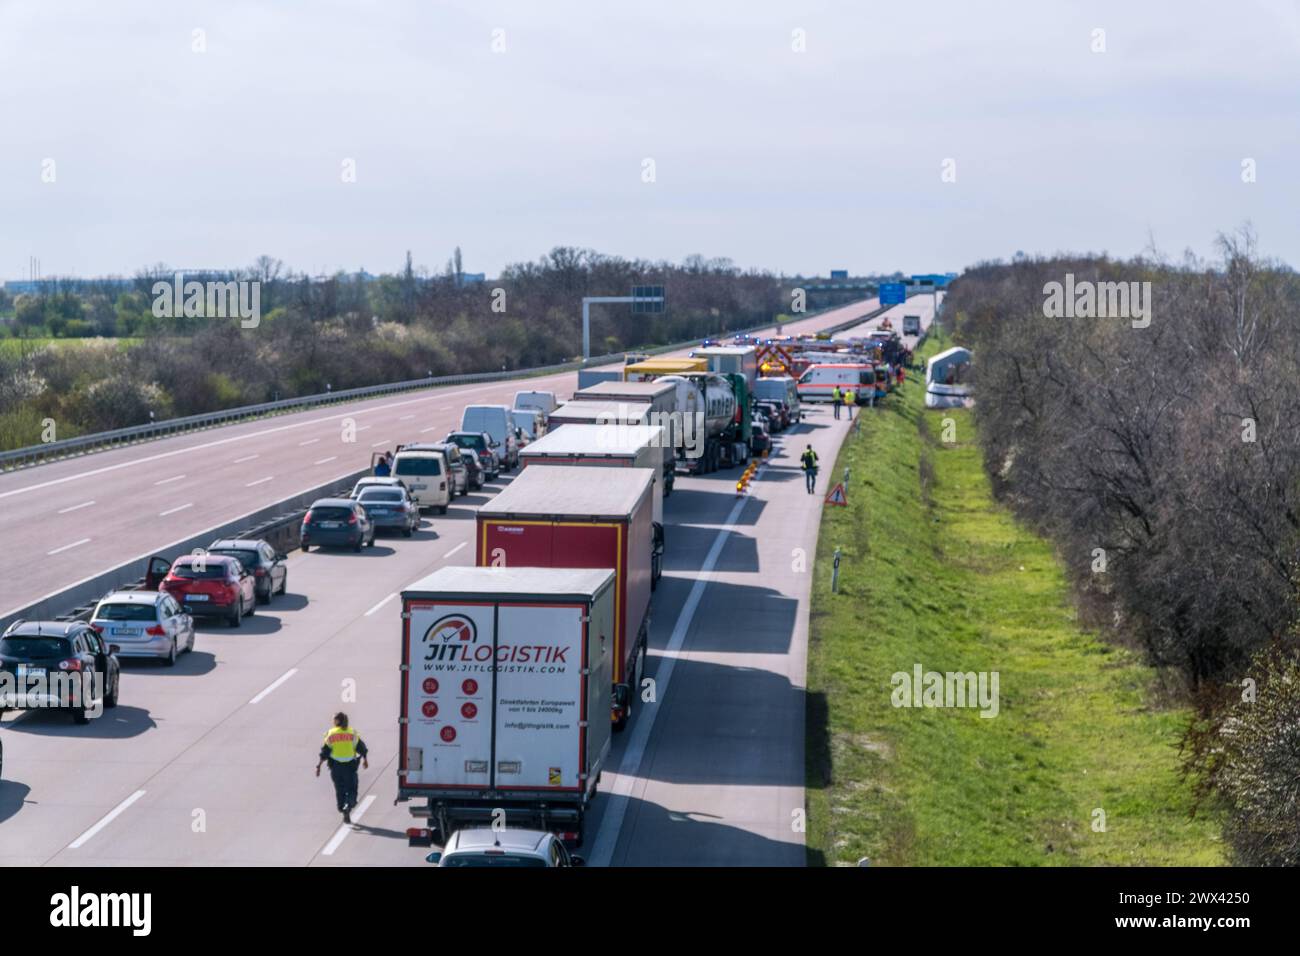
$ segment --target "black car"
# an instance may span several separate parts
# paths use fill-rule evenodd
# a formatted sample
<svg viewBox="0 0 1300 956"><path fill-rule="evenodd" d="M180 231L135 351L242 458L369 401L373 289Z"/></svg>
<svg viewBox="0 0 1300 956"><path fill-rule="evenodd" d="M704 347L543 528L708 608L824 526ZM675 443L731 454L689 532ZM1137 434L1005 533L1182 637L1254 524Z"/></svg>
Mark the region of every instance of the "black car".
<svg viewBox="0 0 1300 956"><path fill-rule="evenodd" d="M0 701L0 712L18 704L43 708L69 710L78 724L86 724L100 701L105 709L117 706L120 686L120 666L116 656L118 646L105 644L101 636L86 622L38 621L19 620L11 624L0 639L0 672L7 674L4 683L18 693L27 695L25 700L7 699ZM86 675L93 676L89 689L94 698L88 700L84 696Z"/></svg>
<svg viewBox="0 0 1300 956"><path fill-rule="evenodd" d="M477 457L487 480L491 481L496 479L499 475L500 465L495 453L492 449L490 436L485 433L460 431L450 433L444 441L456 444L464 451Z"/></svg>
<svg viewBox="0 0 1300 956"><path fill-rule="evenodd" d="M347 498L326 498L317 500L305 514L301 528L301 547L304 552L308 551L310 546L326 546L349 547L359 553L363 547L374 545L376 532L374 525L358 501Z"/></svg>
<svg viewBox="0 0 1300 956"><path fill-rule="evenodd" d="M256 599L261 603L269 603L274 594L285 594L287 590L287 556L277 551L263 539L221 539L212 543L207 550L210 554L231 556L239 560L244 568L254 575Z"/></svg>
<svg viewBox="0 0 1300 956"><path fill-rule="evenodd" d="M371 487L363 488L355 500L360 503L376 530L383 528L398 530L406 537L411 537L421 524L420 509L401 486L392 487Z"/></svg>

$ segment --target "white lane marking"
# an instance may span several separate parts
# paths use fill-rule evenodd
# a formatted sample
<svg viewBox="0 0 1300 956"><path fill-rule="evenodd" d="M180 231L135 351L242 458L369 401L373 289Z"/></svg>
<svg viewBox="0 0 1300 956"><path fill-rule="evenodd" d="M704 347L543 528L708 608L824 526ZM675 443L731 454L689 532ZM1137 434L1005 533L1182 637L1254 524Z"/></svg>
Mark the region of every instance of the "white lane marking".
<svg viewBox="0 0 1300 956"><path fill-rule="evenodd" d="M397 596L397 592L393 592L380 601L364 614L364 616L370 616L374 614L378 611L390 601Z"/></svg>
<svg viewBox="0 0 1300 956"><path fill-rule="evenodd" d="M388 444L389 440L385 439L374 443L369 447L373 447L371 448L377 447Z"/></svg>
<svg viewBox="0 0 1300 956"><path fill-rule="evenodd" d="M96 504L94 500L89 501L77 505L62 509L57 512L59 514L64 514L81 509L82 508Z"/></svg>
<svg viewBox="0 0 1300 956"><path fill-rule="evenodd" d="M318 438L314 438L305 441L299 442L299 447L301 447L319 442L321 440Z"/></svg>
<svg viewBox="0 0 1300 956"><path fill-rule="evenodd" d="M255 704L259 702L297 673L298 668L292 668L284 674L249 701L250 704Z"/></svg>
<svg viewBox="0 0 1300 956"><path fill-rule="evenodd" d="M74 542L47 552L47 556L51 556L89 542L92 538L84 538Z"/></svg>
<svg viewBox="0 0 1300 956"><path fill-rule="evenodd" d="M455 406L447 405L449 406L442 406L435 410L442 411L449 410Z"/></svg>
<svg viewBox="0 0 1300 956"><path fill-rule="evenodd" d="M330 462L336 460L339 456L332 456L317 461L312 464L318 465Z"/></svg>
<svg viewBox="0 0 1300 956"><path fill-rule="evenodd" d="M267 476L248 483L244 487L251 487L273 480L274 476Z"/></svg>
<svg viewBox="0 0 1300 956"><path fill-rule="evenodd" d="M330 841L322 852L322 856L332 856L352 829L354 825L359 824L366 810L371 806L376 796L372 794L365 797L351 813L351 824L341 824Z"/></svg>
<svg viewBox="0 0 1300 956"><path fill-rule="evenodd" d="M166 484L175 481L180 480L186 477L185 473L165 479L153 482L155 486Z"/></svg>
<svg viewBox="0 0 1300 956"><path fill-rule="evenodd" d="M164 517L192 507L193 503L188 503L159 513L159 517Z"/></svg>
<svg viewBox="0 0 1300 956"><path fill-rule="evenodd" d="M463 542L444 555L444 559L449 558L467 545L467 542Z"/></svg>
<svg viewBox="0 0 1300 956"><path fill-rule="evenodd" d="M607 793L606 808L590 859L593 866L609 866L616 847L629 801L659 708L642 708L640 716L635 721L631 736L617 772L618 779ZM720 554L748 499L742 498L736 502L712 545L677 618L667 646L661 656L655 674L657 699L663 700L679 653Z"/></svg>
<svg viewBox="0 0 1300 956"><path fill-rule="evenodd" d="M441 427L437 425L422 429L420 433L425 433L438 430Z"/></svg>
<svg viewBox="0 0 1300 956"><path fill-rule="evenodd" d="M241 463L249 461L260 457L259 453L250 455L235 459L233 463Z"/></svg>
<svg viewBox="0 0 1300 956"><path fill-rule="evenodd" d="M359 426L354 430L358 432L370 429L373 425L365 425L363 426Z"/></svg>
<svg viewBox="0 0 1300 956"><path fill-rule="evenodd" d="M402 416L398 419L402 421L413 419L415 416L413 413L408 415Z"/></svg>
<svg viewBox="0 0 1300 956"><path fill-rule="evenodd" d="M135 792L127 798L69 845L68 849L78 849L87 842L133 804L145 795L146 791L142 789Z"/></svg>

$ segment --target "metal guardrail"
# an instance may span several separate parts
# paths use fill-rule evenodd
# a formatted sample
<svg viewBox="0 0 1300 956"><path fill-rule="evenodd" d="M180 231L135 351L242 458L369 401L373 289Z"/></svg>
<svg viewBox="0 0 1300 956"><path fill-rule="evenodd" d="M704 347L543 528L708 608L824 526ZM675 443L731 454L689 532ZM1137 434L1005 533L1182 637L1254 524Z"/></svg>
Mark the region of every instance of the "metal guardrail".
<svg viewBox="0 0 1300 956"><path fill-rule="evenodd" d="M106 450L192 431L293 411L430 387L506 380L525 377L533 377L612 363L621 360L625 353L619 352L585 360L532 368L438 376L303 396L91 434L0 452L0 473L98 450ZM689 346L698 340L692 340L639 350L653 355ZM772 325L771 320L762 324L726 333L730 335L749 333ZM828 310L814 312L790 321L804 321ZM864 321L860 317L848 325Z"/></svg>

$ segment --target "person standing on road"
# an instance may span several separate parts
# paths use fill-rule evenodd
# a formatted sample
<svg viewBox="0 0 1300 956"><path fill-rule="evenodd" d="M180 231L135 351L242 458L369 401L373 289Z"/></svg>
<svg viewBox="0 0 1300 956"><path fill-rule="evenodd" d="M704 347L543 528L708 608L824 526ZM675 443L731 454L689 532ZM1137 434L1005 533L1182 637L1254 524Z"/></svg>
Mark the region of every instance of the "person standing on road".
<svg viewBox="0 0 1300 956"><path fill-rule="evenodd" d="M834 415L834 419L839 419L841 406L843 399L843 394L839 386L835 385L832 392L832 399Z"/></svg>
<svg viewBox="0 0 1300 956"><path fill-rule="evenodd" d="M363 767L368 769L368 749L356 730L350 726L347 713L339 712L334 717L333 726L326 732L315 771L319 778L322 764L328 761L338 809L342 814L344 823L351 823L350 812L356 806L358 791L358 758Z"/></svg>
<svg viewBox="0 0 1300 956"><path fill-rule="evenodd" d="M845 403L849 420L853 420L853 411L856 404L856 394L853 388L849 387L844 396Z"/></svg>
<svg viewBox="0 0 1300 956"><path fill-rule="evenodd" d="M374 475L378 477L388 477L391 473L391 468L388 459L387 453L383 453L379 458L374 467Z"/></svg>
<svg viewBox="0 0 1300 956"><path fill-rule="evenodd" d="M818 457L816 453L812 448L811 444L808 444L806 449L801 456L801 462L806 478L806 489L809 494L814 493L815 483L818 467Z"/></svg>

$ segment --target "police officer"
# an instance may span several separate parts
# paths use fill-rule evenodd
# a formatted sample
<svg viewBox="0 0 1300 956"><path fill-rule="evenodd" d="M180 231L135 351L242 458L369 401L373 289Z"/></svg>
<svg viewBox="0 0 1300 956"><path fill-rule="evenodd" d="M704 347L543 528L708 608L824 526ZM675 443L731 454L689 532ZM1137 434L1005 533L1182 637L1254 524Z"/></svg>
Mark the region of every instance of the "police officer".
<svg viewBox="0 0 1300 956"><path fill-rule="evenodd" d="M832 399L834 415L835 420L840 418L840 410L843 399L843 394L839 386L835 385L832 392Z"/></svg>
<svg viewBox="0 0 1300 956"><path fill-rule="evenodd" d="M853 416L853 411L856 404L856 394L851 386L846 391L844 398L849 419L852 420Z"/></svg>
<svg viewBox="0 0 1300 956"><path fill-rule="evenodd" d="M801 456L801 464L805 473L807 493L811 494L814 493L815 481L818 468L818 457L816 453L812 448L811 444L808 444L806 449Z"/></svg>
<svg viewBox="0 0 1300 956"><path fill-rule="evenodd" d="M368 769L368 749L356 730L350 726L347 713L339 712L334 717L334 724L326 733L315 771L316 777L320 776L321 765L328 761L338 809L342 813L344 823L351 823L350 812L356 806L358 790L358 758L364 768Z"/></svg>

